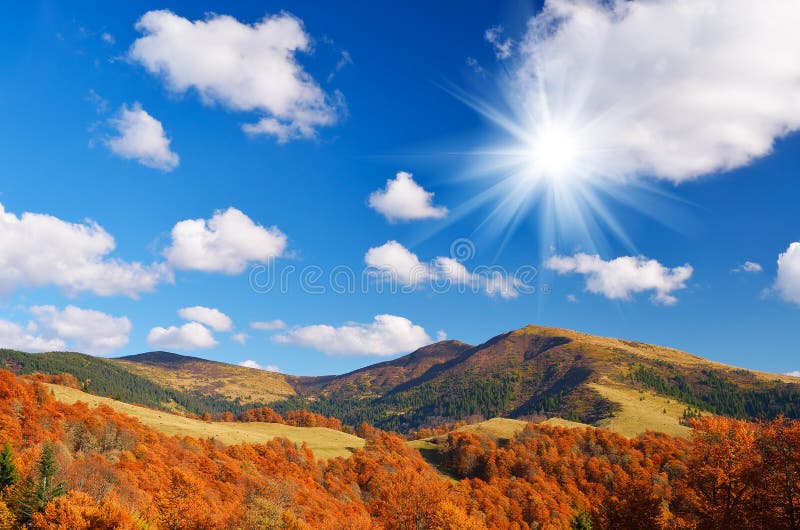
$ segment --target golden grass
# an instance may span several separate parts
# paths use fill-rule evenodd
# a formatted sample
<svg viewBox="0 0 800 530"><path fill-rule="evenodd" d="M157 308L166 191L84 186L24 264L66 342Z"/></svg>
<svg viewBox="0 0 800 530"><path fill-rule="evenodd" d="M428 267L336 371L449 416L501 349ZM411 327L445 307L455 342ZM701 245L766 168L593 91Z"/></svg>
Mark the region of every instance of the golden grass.
<svg viewBox="0 0 800 530"><path fill-rule="evenodd" d="M579 428L594 427L591 425L579 422L569 420L562 418L556 417L552 417L540 423L544 425L557 426L568 428Z"/></svg>
<svg viewBox="0 0 800 530"><path fill-rule="evenodd" d="M296 394L295 390L287 381L283 374L222 363L200 360L189 360L169 368L161 366L117 359L111 360L131 372L142 376L160 385L186 392L198 392L205 395L215 395L232 401L238 398L243 403L271 403Z"/></svg>
<svg viewBox="0 0 800 530"><path fill-rule="evenodd" d="M673 399L662 396L650 391L641 391L606 381L602 383L594 383L587 385L607 399L619 405L620 409L611 417L598 422L596 426L601 427L628 437L634 437L648 430L663 432L674 436L689 437L691 432L690 428L680 424L680 420L687 405Z"/></svg>
<svg viewBox="0 0 800 530"><path fill-rule="evenodd" d="M459 431L472 433L502 440L507 440L512 438L521 432L527 424L527 422L515 419L503 418L497 417L477 423L464 426L457 429Z"/></svg>
<svg viewBox="0 0 800 530"><path fill-rule="evenodd" d="M686 367L707 368L729 371L743 370L743 368L712 361L696 355L672 348L607 337L596 336L567 329L529 325L511 333L515 335L526 335L533 334L547 336L560 336L570 338L578 344L591 349L599 347L609 352L622 351L648 359L662 361ZM762 381L779 381L785 383L799 383L798 378L783 374L778 374L746 369Z"/></svg>
<svg viewBox="0 0 800 530"><path fill-rule="evenodd" d="M83 402L92 407L102 404L106 405L117 411L136 418L144 425L170 436L188 436L196 438L211 438L230 445L242 443L263 443L277 437L285 437L299 445L305 442L317 458L324 459L339 457L348 457L354 449L362 447L365 442L361 438L335 430L319 427L296 427L271 423L246 423L206 422L125 403L108 398L91 395L72 388L55 385L48 385L57 399L67 403Z"/></svg>

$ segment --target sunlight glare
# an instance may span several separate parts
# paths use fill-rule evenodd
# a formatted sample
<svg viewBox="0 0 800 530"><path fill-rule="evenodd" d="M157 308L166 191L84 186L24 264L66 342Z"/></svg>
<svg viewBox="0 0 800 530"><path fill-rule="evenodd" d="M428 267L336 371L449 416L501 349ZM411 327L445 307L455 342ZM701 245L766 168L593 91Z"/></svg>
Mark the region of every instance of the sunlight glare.
<svg viewBox="0 0 800 530"><path fill-rule="evenodd" d="M556 124L549 124L536 134L531 142L529 156L529 178L545 178L556 182L570 178L577 170L577 160L579 152L579 147L573 135L567 129Z"/></svg>

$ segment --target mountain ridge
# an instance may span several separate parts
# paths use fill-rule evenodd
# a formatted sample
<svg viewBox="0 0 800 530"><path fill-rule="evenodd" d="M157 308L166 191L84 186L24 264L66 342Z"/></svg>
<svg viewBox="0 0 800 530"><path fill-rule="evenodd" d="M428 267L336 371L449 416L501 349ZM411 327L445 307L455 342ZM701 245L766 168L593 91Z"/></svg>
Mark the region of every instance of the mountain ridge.
<svg viewBox="0 0 800 530"><path fill-rule="evenodd" d="M172 407L200 414L196 407L213 405L212 412L228 409L235 411L267 405L282 413L300 407L356 425L364 420L385 429L406 430L460 420L499 417L528 419L556 417L588 424L609 426L633 435L640 427L685 434L685 419L696 415L710 413L749 418L769 418L779 414L800 418L800 379L730 366L671 348L609 337L601 337L566 329L531 325L497 335L477 346L451 340L429 344L409 354L337 375L315 376L292 376L160 351L87 362L116 373L120 370L172 394ZM26 362L42 371L42 364L32 361L39 355L58 358L58 354L35 354ZM69 363L63 362L49 369L70 370ZM9 363L0 352L0 365Z"/></svg>

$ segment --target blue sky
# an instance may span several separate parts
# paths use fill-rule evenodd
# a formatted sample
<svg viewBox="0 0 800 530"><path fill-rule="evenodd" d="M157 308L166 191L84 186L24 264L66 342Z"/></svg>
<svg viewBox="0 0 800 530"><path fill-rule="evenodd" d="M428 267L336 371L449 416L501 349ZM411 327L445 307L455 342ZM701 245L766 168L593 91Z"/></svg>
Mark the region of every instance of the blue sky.
<svg viewBox="0 0 800 530"><path fill-rule="evenodd" d="M407 2L393 7L379 2L157 3L30 2L11 6L2 22L0 150L4 220L0 225L0 338L6 346L26 350L62 348L119 356L161 348L237 364L246 360L298 374L338 373L396 356L441 336L476 343L531 322L671 346L726 363L777 372L799 370L797 325L800 314L800 252L797 213L800 142L800 68L797 64L796 8L777 3L783 22L764 23L748 3L720 2L718 14L675 12L666 1L611 8L561 0L545 6L522 2ZM345 294L334 292L329 275L348 269L365 285ZM261 292L250 284L262 274L289 275L287 287ZM648 46L632 46L630 39L645 32ZM364 274L367 263L383 274Z"/></svg>

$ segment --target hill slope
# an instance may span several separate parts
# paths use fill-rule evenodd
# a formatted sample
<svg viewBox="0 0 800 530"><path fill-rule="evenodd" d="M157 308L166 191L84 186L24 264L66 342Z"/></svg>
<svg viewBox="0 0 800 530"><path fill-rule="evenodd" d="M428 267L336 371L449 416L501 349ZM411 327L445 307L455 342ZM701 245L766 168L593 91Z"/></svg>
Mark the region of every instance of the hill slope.
<svg viewBox="0 0 800 530"><path fill-rule="evenodd" d="M279 412L300 408L339 418L351 426L366 421L384 429L404 430L464 419L477 420L498 417L540 420L554 418L600 426L631 436L648 429L686 436L684 416L711 413L743 418L768 418L781 414L800 419L800 386L797 378L745 370L716 363L674 349L548 327L530 326L497 336L477 347L453 340L432 344L403 357L372 365L343 375L312 377L289 376L163 352L154 352L117 359L101 359L71 353L25 354L0 350L0 363L18 372L73 373L81 380L92 378L89 390L99 395L113 395L129 401L194 412L230 410L236 412L249 407L268 404Z"/></svg>
<svg viewBox="0 0 800 530"><path fill-rule="evenodd" d="M48 385L57 400L67 403L83 402L91 407L106 405L117 411L136 418L144 425L170 436L188 436L201 439L212 438L227 444L247 443L251 444L264 443L277 437L285 437L299 445L305 443L313 452L316 457L326 459L340 456L348 457L354 449L364 446L364 440L353 435L322 427L297 427L275 423L254 422L250 423L218 422L208 422L137 406L111 399L88 394L76 389L57 385Z"/></svg>
<svg viewBox="0 0 800 530"><path fill-rule="evenodd" d="M433 364L405 372L405 378L395 378L390 385L371 385L360 393L359 381L382 381L381 375L390 367L414 365L414 359L427 358L419 352L337 377L291 380L301 397L288 400L286 407L306 406L321 413L339 417L350 424L365 420L388 429L406 429L438 421L451 421L471 416L520 418L545 416L604 426L629 436L650 428L684 436L689 431L680 423L684 415L704 411L737 417L772 417L781 413L791 417L800 417L800 389L795 378L740 369L709 361L678 350L618 339L599 337L568 330L535 326L528 326L496 337L479 346L453 345Z"/></svg>
<svg viewBox="0 0 800 530"><path fill-rule="evenodd" d="M266 404L297 394L283 374L239 366L166 352L158 351L123 357L111 360L129 372L142 376L165 387L196 395L213 395L227 401L253 405Z"/></svg>

